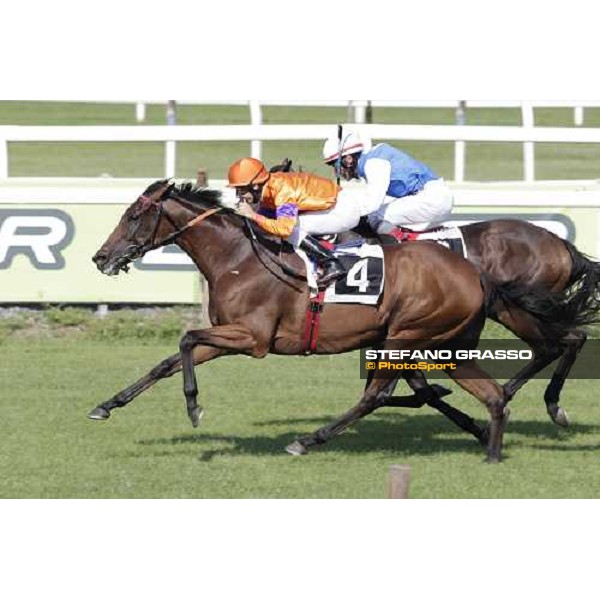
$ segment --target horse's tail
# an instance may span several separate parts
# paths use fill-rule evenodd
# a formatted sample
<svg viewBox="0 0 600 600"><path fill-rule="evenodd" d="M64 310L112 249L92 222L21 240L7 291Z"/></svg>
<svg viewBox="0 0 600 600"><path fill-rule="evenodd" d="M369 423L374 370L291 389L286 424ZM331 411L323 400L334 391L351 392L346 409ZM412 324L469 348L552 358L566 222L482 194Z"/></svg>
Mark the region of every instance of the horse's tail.
<svg viewBox="0 0 600 600"><path fill-rule="evenodd" d="M486 276L482 278L484 289L486 293L486 313L490 316L495 314L494 304L500 299L507 307L514 306L524 311L537 320L543 329L545 336L558 340L563 338L569 330L594 323L600 322L600 298L596 286L591 294L588 285L598 286L600 279L594 279L600 275L600 270L596 270L593 276L588 279L579 280L561 292L553 292L541 286L531 286L513 282L497 282Z"/></svg>
<svg viewBox="0 0 600 600"><path fill-rule="evenodd" d="M569 240L562 240L570 254L572 263L571 274L567 287L568 298L567 302L570 306L570 310L576 313L582 325L592 324L600 322L600 264L581 252Z"/></svg>

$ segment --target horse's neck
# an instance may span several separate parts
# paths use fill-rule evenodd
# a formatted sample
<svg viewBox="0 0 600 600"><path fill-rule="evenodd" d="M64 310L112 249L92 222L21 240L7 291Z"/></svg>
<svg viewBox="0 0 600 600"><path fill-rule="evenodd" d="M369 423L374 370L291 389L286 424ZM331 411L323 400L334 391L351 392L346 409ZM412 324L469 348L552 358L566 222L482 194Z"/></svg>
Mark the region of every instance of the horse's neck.
<svg viewBox="0 0 600 600"><path fill-rule="evenodd" d="M179 238L178 245L192 260L209 283L215 281L225 273L237 270L240 264L245 261L252 252L250 243L241 229L226 222L223 216L215 216L208 219L198 226L192 227Z"/></svg>

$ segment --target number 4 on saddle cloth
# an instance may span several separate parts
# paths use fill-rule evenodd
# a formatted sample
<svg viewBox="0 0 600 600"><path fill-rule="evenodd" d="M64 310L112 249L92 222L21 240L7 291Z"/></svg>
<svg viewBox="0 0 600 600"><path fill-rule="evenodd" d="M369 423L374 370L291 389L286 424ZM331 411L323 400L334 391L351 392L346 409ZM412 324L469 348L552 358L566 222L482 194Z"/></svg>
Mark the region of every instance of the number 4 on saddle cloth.
<svg viewBox="0 0 600 600"><path fill-rule="evenodd" d="M295 249L305 263L310 295L306 316L304 342L306 355L315 352L318 338L320 318L324 303L354 303L376 305L383 291L384 285L384 265L383 250L380 245L370 245L361 239L350 243L336 246L334 250L334 254L342 264L346 271L346 276L329 285L325 291L317 289L316 266L301 249Z"/></svg>
<svg viewBox="0 0 600 600"><path fill-rule="evenodd" d="M333 248L335 256L342 264L346 271L346 276L329 285L322 297L325 303L354 303L376 305L383 290L384 282L384 265L383 250L381 246L368 244L361 239L344 244L338 245ZM298 249L297 252L305 263L311 299L318 298L316 265L303 251Z"/></svg>
<svg viewBox="0 0 600 600"><path fill-rule="evenodd" d="M383 250L380 245L371 245L361 242L340 245L335 248L334 253L346 271L346 276L336 281L326 289L324 299L325 303L344 303L377 304L384 287L384 263Z"/></svg>
<svg viewBox="0 0 600 600"><path fill-rule="evenodd" d="M306 315L305 336L305 353L310 354L315 351L318 338L320 315L326 303L347 303L377 305L384 288L384 255L382 246L378 244L368 244L363 238L350 242L332 247L335 255L346 270L346 276L330 285L324 292L317 287L316 266L300 248L295 250L305 263L310 295L310 300ZM466 248L461 230L457 228L437 227L439 228L421 232L410 232L406 242L421 240L435 241L466 258Z"/></svg>
<svg viewBox="0 0 600 600"><path fill-rule="evenodd" d="M345 268L346 276L328 287L324 295L324 303L354 303L376 305L384 287L384 257L382 247L378 244L369 244L362 238L346 243L332 246L335 255ZM459 253L466 258L465 246L462 233L458 227L440 227L430 230L419 232L407 230L407 242L422 240L435 241L453 251ZM305 263L311 298L316 298L318 294L316 279L316 264L310 260L302 250L296 250Z"/></svg>

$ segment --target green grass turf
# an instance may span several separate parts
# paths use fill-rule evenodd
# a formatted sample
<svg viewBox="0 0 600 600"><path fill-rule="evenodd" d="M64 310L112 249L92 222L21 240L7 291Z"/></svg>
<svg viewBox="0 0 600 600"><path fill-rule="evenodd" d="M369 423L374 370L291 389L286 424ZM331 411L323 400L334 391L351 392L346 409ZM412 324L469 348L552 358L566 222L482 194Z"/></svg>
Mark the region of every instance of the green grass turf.
<svg viewBox="0 0 600 600"><path fill-rule="evenodd" d="M164 174L164 145L160 143L26 143L12 142L9 151L9 175L14 176L96 176L108 174L114 177L158 177ZM105 104L26 102L0 102L0 124L43 125L136 125L134 104ZM598 179L599 146L586 144L536 144L536 178L541 179ZM472 180L498 180L523 179L522 145L515 143L473 143L466 144L466 178ZM206 169L211 179L224 179L230 163L251 151L247 142L217 142L203 143L184 142L177 144L177 177L194 179L199 168ZM321 142L264 142L263 157L270 166L288 156L307 170L324 175L332 175L321 163ZM347 108L291 107L263 107L264 123L334 123L348 120ZM249 124L249 110L247 106L194 106L182 105L177 108L177 123L182 124ZM373 123L454 124L454 109L374 108ZM454 144L450 142L392 142L425 162L445 178L452 179L454 171ZM520 109L467 108L466 114L467 125L521 125ZM573 127L573 110L566 108L544 108L535 110L535 125ZM164 105L149 104L145 124L164 124L166 111ZM600 125L600 109L588 108L585 112L585 127Z"/></svg>
<svg viewBox="0 0 600 600"><path fill-rule="evenodd" d="M161 382L124 408L115 410L107 422L89 421L86 412L147 372L158 361L177 350L176 341L143 342L130 339L102 342L79 338L9 338L0 343L3 359L0 365L0 400L3 416L0 425L0 498L385 498L390 464L408 464L411 468L411 498L594 498L600 495L598 452L600 445L600 412L595 381L568 381L563 404L572 417L572 428L562 431L547 419L542 400L545 381L530 382L513 402L511 419L505 437L505 461L499 465L488 465L477 442L430 409L384 409L363 420L321 448L304 457L290 457L282 449L297 436L309 433L341 414L357 401L362 388L356 354L328 357L268 357L261 361L243 357L223 358L196 368L206 414L198 429L192 429L185 413L181 374ZM483 421L487 414L477 401L448 383L456 392L450 397L453 404Z"/></svg>

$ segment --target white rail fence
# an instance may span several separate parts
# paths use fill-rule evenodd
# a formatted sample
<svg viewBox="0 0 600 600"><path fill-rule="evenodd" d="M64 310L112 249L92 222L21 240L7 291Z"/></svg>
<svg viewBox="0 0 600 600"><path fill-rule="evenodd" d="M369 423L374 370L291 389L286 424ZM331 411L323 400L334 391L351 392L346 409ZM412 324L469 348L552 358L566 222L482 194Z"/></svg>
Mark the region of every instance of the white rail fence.
<svg viewBox="0 0 600 600"><path fill-rule="evenodd" d="M263 141L276 141L323 140L336 131L336 125L251 125L194 125L186 126L170 125L148 126L0 126L0 178L9 178L9 143L14 142L165 142L164 173L165 177L175 177L176 155L176 142L187 141L249 141L251 145L251 155L261 158ZM375 140L410 141L455 141L454 181L464 181L465 163L465 142L523 142L524 181L535 181L535 166L534 143L600 143L600 128L536 127L530 122L522 126L415 125L365 124L355 125L361 132Z"/></svg>
<svg viewBox="0 0 600 600"><path fill-rule="evenodd" d="M178 105L213 105L248 106L251 124L262 124L262 106L273 106L320 107L347 108L348 114L352 114L355 123L366 123L367 108L454 108L457 112L457 119L461 119L461 112L468 108L520 108L524 114L524 121L529 120L529 114L536 108L572 108L574 125L582 125L584 121L584 107L600 107L600 101L496 101L467 100L428 101L392 100L385 101L377 100L331 100L311 101L307 100L291 101L241 100L237 101L227 100L199 100L195 101L177 101ZM142 123L146 117L146 105L153 102L138 101L135 105L136 120ZM174 101L161 100L158 104L167 104Z"/></svg>
<svg viewBox="0 0 600 600"><path fill-rule="evenodd" d="M545 100L534 101L464 100L326 100L292 100L280 101L258 100L227 100L213 99L177 101L162 99L158 99L132 102L131 100L108 100L96 101L72 99L68 102L99 104L134 104L136 120L140 122L145 122L148 104L157 104L168 105L172 103L179 105L195 105L248 106L251 124L262 124L262 107L271 106L318 107L347 108L349 119L357 123L365 123L367 114L368 108L452 108L457 110L457 118L460 118L460 111L469 108L520 108L524 111L531 111L535 108L572 108L574 125L583 125L585 108L600 107L600 101L596 100ZM66 100L47 100L51 102L67 102Z"/></svg>

